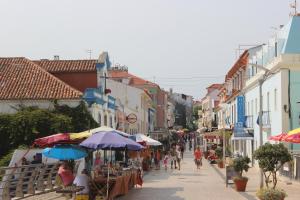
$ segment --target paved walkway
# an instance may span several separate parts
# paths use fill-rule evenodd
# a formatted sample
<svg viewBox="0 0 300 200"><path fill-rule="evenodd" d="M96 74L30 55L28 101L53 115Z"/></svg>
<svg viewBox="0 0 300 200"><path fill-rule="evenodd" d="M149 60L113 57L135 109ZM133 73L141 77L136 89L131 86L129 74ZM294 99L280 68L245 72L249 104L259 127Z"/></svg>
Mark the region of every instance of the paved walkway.
<svg viewBox="0 0 300 200"><path fill-rule="evenodd" d="M199 171L195 169L192 153L188 151L185 153L181 171L168 169L167 171L163 170L154 170L148 173L144 177L144 184L142 188L137 188L130 190L128 195L116 199L119 200L155 200L159 199L166 200L197 200L201 199L210 200L256 200L255 194L259 184L258 169L252 168L246 175L249 179L246 192L237 193L231 186L226 189L225 182L225 169L219 169L217 166L208 164L204 158L202 167ZM288 194L287 200L298 200L300 196L300 183L295 183L291 185L287 185L283 180L278 183L279 187L284 189ZM53 193L36 196L26 199L29 200L63 200L60 194Z"/></svg>
<svg viewBox="0 0 300 200"><path fill-rule="evenodd" d="M201 199L210 200L232 200L255 199L247 196L243 196L231 188L226 188L225 183L219 173L204 160L202 168L197 171L194 164L192 152L187 151L184 156L184 159L181 171L168 169L167 173L165 170L154 170L148 173L144 178L144 183L143 188L139 188L131 190L128 195L118 198L118 200L130 200L134 199L139 200L155 200L159 199L170 200L197 200Z"/></svg>

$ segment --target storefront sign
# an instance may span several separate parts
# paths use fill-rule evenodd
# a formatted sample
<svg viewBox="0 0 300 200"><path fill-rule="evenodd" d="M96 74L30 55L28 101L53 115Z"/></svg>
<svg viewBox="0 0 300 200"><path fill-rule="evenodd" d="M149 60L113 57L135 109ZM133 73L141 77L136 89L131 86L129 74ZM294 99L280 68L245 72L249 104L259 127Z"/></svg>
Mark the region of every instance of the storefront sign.
<svg viewBox="0 0 300 200"><path fill-rule="evenodd" d="M134 114L134 113L130 113L132 114L129 114L126 118L127 121L132 124L136 122L137 120L137 115Z"/></svg>
<svg viewBox="0 0 300 200"><path fill-rule="evenodd" d="M243 123L245 122L245 100L244 96L238 96L237 99L237 121Z"/></svg>

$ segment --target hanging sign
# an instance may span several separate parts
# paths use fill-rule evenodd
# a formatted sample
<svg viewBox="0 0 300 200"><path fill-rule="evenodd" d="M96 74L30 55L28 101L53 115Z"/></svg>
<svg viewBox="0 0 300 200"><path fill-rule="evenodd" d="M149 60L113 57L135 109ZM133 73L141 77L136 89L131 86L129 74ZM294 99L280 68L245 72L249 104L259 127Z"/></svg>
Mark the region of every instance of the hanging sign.
<svg viewBox="0 0 300 200"><path fill-rule="evenodd" d="M126 117L126 119L127 121L132 124L136 122L137 120L137 115L133 113L132 113L130 114Z"/></svg>

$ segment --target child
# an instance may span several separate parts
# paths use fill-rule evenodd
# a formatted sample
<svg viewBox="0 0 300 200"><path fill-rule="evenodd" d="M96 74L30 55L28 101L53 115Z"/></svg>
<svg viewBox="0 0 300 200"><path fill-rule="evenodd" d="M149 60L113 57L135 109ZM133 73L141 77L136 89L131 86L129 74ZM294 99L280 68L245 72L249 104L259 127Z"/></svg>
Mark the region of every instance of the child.
<svg viewBox="0 0 300 200"><path fill-rule="evenodd" d="M166 171L167 169L168 161L169 157L167 152L164 157L163 161L165 168Z"/></svg>

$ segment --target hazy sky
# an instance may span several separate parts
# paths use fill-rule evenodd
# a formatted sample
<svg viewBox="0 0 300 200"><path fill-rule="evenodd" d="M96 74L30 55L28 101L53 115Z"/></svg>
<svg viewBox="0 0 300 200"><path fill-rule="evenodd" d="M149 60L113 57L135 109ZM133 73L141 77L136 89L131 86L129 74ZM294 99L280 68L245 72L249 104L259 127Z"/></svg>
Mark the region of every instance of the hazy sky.
<svg viewBox="0 0 300 200"><path fill-rule="evenodd" d="M266 43L268 38L272 36L275 30L270 27L277 27L281 24L286 24L289 19L290 5L291 0L154 0L19 0L0 0L0 57L9 56L22 56L34 59L46 58L52 59L53 55L59 55L63 59L84 59L89 57L86 50L91 49L93 58L97 58L101 51L108 51L113 62L127 65L130 72L158 83L166 90L173 86L174 91L193 95L196 99L201 97L206 93L205 89L210 83L223 82L225 74L236 60L236 50L239 44L257 44Z"/></svg>

